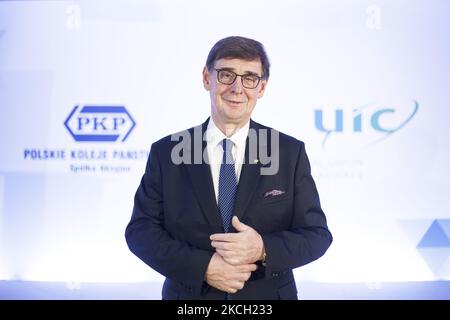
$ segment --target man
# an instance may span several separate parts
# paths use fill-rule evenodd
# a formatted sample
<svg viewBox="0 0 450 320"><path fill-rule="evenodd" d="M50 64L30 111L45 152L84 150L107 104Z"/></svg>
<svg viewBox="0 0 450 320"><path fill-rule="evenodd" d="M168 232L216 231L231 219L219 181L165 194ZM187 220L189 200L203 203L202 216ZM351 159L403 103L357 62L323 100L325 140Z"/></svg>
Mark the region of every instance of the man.
<svg viewBox="0 0 450 320"><path fill-rule="evenodd" d="M200 126L162 139L152 145L145 173L136 193L132 218L126 229L126 240L131 251L151 267L166 277L162 292L162 299L297 299L297 291L292 270L319 258L325 253L332 241L320 203L303 142L250 120L256 101L264 95L269 76L269 61L261 43L244 37L228 37L217 42L210 51L203 72L203 85L210 95L212 116Z"/></svg>

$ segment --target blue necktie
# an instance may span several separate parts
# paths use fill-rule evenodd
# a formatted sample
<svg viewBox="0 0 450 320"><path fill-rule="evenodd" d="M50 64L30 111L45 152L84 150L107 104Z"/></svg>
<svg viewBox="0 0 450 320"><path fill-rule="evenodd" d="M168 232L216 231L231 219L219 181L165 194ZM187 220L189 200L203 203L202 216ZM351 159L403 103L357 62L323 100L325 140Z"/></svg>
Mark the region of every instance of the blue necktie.
<svg viewBox="0 0 450 320"><path fill-rule="evenodd" d="M227 138L222 141L222 146L224 151L220 170L219 183L219 188L218 205L219 209L222 219L225 232L228 232L231 222L235 200L237 187L237 181L234 162L231 150L232 150L233 142Z"/></svg>

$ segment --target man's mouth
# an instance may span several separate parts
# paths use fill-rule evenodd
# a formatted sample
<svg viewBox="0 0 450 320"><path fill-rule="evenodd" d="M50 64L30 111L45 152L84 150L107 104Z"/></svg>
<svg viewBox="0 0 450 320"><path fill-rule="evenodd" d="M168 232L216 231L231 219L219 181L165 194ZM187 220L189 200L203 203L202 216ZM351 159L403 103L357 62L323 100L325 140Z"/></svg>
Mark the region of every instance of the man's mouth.
<svg viewBox="0 0 450 320"><path fill-rule="evenodd" d="M237 106L241 104L247 102L245 101L240 101L230 100L224 99L225 101L231 105L233 105Z"/></svg>

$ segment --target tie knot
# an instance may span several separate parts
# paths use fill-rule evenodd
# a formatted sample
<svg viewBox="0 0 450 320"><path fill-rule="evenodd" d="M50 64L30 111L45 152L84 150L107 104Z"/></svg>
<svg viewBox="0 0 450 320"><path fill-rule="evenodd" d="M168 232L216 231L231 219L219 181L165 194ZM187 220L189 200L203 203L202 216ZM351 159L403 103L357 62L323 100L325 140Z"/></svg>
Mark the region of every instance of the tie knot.
<svg viewBox="0 0 450 320"><path fill-rule="evenodd" d="M222 142L222 147L224 152L228 154L231 154L233 143L230 139L223 139Z"/></svg>

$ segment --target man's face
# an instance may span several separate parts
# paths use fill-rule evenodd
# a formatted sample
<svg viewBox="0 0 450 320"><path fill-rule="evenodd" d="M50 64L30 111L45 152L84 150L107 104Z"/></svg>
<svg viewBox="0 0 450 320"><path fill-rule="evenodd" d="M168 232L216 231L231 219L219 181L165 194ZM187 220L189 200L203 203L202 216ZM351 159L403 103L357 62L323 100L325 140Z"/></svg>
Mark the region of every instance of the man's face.
<svg viewBox="0 0 450 320"><path fill-rule="evenodd" d="M238 59L220 59L215 62L214 69L208 71L206 66L203 71L203 81L205 89L210 92L211 106L211 114L216 123L219 122L219 125L235 124L239 127L243 125L249 120L258 98L263 96L267 82L267 80L261 80L256 88L250 89L244 87L240 76L230 85L219 83L216 69L224 69L240 75L253 75L262 76L262 65L259 59L257 60L249 61Z"/></svg>

